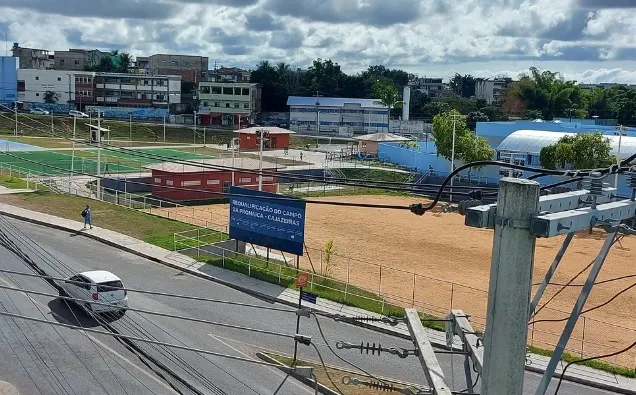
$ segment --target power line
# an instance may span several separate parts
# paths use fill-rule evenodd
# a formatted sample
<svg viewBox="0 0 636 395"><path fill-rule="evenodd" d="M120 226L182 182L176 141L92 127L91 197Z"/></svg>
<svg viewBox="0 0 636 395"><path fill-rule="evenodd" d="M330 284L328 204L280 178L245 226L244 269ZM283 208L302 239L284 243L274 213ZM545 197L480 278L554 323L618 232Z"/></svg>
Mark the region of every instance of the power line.
<svg viewBox="0 0 636 395"><path fill-rule="evenodd" d="M270 363L253 359L241 357L197 348L184 346L138 337L102 331L96 329L55 322L19 314L15 314L7 312L0 311L0 316L3 316L51 325L63 327L76 330L90 332L113 337L137 341L177 349L214 356L227 359L265 366L281 368L291 373L295 372L295 368L283 367L277 364Z"/></svg>
<svg viewBox="0 0 636 395"><path fill-rule="evenodd" d="M161 296L200 301L223 304L274 311L283 312L285 313L296 314L296 310L266 306L255 305L238 302L228 301L195 296L176 294L130 288L120 287L112 287L108 287L115 290L125 290L129 292L133 292L158 296ZM6 269L0 269L0 273L8 273L22 276L42 278L48 280L54 280L80 284L79 282L66 279L67 278L37 274L22 272Z"/></svg>

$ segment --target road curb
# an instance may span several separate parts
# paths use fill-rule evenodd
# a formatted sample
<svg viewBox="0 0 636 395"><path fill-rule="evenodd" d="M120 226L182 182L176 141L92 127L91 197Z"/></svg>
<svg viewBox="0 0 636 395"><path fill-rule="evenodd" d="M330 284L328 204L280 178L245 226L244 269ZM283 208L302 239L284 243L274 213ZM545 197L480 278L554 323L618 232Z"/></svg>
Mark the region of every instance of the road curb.
<svg viewBox="0 0 636 395"><path fill-rule="evenodd" d="M278 303L293 307L297 307L297 303L269 295L198 271L186 268L180 266L134 249L114 242L103 237L98 236L89 232L80 231L34 218L21 216L21 215L10 213L0 209L0 213L8 217L39 225L64 231L71 232L81 235L135 255L191 275L217 283L247 294L272 303ZM636 391L621 387L613 386L609 384L569 375L565 375L564 380L581 384L594 388L605 390L627 395L636 395ZM377 332L404 339L410 339L410 336L393 330L372 325L368 323L360 322L354 323L345 323ZM526 365L525 370L535 373L543 374L545 369L538 368L531 365ZM448 350L449 348L446 343L439 343L432 340L431 344L436 347ZM556 375L553 377L560 377L560 375Z"/></svg>

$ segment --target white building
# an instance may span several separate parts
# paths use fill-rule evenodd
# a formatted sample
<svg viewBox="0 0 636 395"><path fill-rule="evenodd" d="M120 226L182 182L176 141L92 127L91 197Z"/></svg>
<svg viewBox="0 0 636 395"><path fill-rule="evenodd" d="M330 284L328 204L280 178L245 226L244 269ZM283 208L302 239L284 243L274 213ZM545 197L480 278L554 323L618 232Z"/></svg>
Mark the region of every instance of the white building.
<svg viewBox="0 0 636 395"><path fill-rule="evenodd" d="M18 69L18 101L38 103L45 103L45 99L47 92L54 92L57 99L55 103L66 104L75 100L75 77L73 72L53 70L27 69Z"/></svg>
<svg viewBox="0 0 636 395"><path fill-rule="evenodd" d="M389 132L389 112L387 107L380 104L380 99L363 99L316 97L303 97L289 96L287 103L290 108L290 129L306 134L327 133L356 134L365 134L373 132Z"/></svg>
<svg viewBox="0 0 636 395"><path fill-rule="evenodd" d="M588 91L591 91L598 88L599 89L610 89L617 86L624 87L628 89L636 89L636 85L634 84L630 84L608 83L604 83L588 84L582 83L578 85L581 89Z"/></svg>
<svg viewBox="0 0 636 395"><path fill-rule="evenodd" d="M173 75L155 75L157 76L112 73L97 73L95 80L95 91L94 93L95 101L98 105L134 107L166 107L172 104L181 104L181 76Z"/></svg>
<svg viewBox="0 0 636 395"><path fill-rule="evenodd" d="M240 126L246 126L255 122L256 115L260 112L261 106L261 89L258 84L250 83L226 82L205 82L201 81L198 85L200 108L199 106L200 124L205 125Z"/></svg>
<svg viewBox="0 0 636 395"><path fill-rule="evenodd" d="M497 103L501 100L502 96L502 89L506 88L513 80L509 78L496 78L494 79L483 79L476 81L475 92L475 97L478 99L485 100L488 104L492 104Z"/></svg>

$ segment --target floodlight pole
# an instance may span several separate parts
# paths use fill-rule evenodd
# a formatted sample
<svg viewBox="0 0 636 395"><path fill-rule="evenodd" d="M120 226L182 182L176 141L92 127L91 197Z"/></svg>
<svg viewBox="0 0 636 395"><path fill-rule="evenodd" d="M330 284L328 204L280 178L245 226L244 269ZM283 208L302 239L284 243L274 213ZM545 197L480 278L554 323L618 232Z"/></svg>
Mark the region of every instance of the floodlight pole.
<svg viewBox="0 0 636 395"><path fill-rule="evenodd" d="M101 200L101 178L100 180L101 174L101 114L98 108L97 129L96 135L97 139L97 166L96 173L97 177L96 184L97 188L96 189L96 195L98 200Z"/></svg>
<svg viewBox="0 0 636 395"><path fill-rule="evenodd" d="M263 157L263 140L264 138L263 131L261 130L257 132L260 137L259 160L259 178L258 185L259 191L262 191L263 176L262 175L263 167L262 169Z"/></svg>
<svg viewBox="0 0 636 395"><path fill-rule="evenodd" d="M74 173L74 161L75 149L76 129L76 125L77 117L73 115L73 133L72 148L71 169L70 168L71 177ZM70 179L69 180L69 195L71 190L71 186Z"/></svg>
<svg viewBox="0 0 636 395"><path fill-rule="evenodd" d="M453 172L455 168L454 164L455 154L456 130L457 114L453 114L452 117L453 126L452 139L452 146L451 163L451 167L450 172L452 173ZM452 202L453 194L452 196L453 188L453 183L454 177L452 177L450 181L450 191L449 202Z"/></svg>

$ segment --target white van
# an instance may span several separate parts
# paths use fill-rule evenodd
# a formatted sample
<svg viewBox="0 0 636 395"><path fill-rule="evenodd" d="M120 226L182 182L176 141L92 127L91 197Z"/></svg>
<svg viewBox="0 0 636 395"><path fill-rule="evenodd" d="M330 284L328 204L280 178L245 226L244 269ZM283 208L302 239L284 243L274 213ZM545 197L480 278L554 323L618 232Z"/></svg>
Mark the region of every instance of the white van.
<svg viewBox="0 0 636 395"><path fill-rule="evenodd" d="M82 112L74 110L70 110L72 111L69 111L69 115L76 118L89 118L89 115L86 114Z"/></svg>

